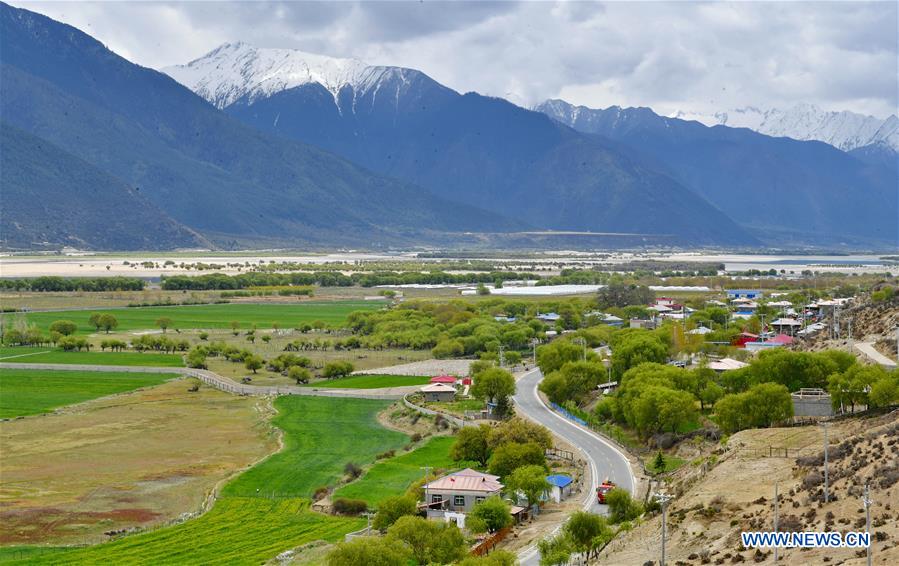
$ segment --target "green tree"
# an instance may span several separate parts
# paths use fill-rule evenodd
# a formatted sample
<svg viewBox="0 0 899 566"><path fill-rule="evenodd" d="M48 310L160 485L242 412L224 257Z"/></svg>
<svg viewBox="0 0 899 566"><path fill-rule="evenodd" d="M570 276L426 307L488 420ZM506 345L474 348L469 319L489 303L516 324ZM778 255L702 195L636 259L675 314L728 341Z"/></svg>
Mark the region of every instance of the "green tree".
<svg viewBox="0 0 899 566"><path fill-rule="evenodd" d="M395 541L380 537L360 537L348 542L340 542L328 554L326 559L328 566L406 566L414 558L411 550L406 544L397 544Z"/></svg>
<svg viewBox="0 0 899 566"><path fill-rule="evenodd" d="M624 521L631 521L639 517L644 512L641 504L633 499L628 491L620 488L615 488L606 494L606 500L609 510L609 516L612 523L620 523Z"/></svg>
<svg viewBox="0 0 899 566"><path fill-rule="evenodd" d="M412 516L417 514L417 500L408 495L389 497L378 502L378 510L373 523L373 527L379 531L384 532L400 518L404 516Z"/></svg>
<svg viewBox="0 0 899 566"><path fill-rule="evenodd" d="M293 380L299 385L309 383L311 377L311 373L307 368L299 366L290 366L288 370L288 377Z"/></svg>
<svg viewBox="0 0 899 566"><path fill-rule="evenodd" d="M540 553L540 566L554 566L567 565L574 550L572 542L570 538L567 534L563 533L554 537L538 540L538 549Z"/></svg>
<svg viewBox="0 0 899 566"><path fill-rule="evenodd" d="M885 407L899 403L899 380L892 376L884 376L871 385L869 396L869 402L872 407Z"/></svg>
<svg viewBox="0 0 899 566"><path fill-rule="evenodd" d="M597 303L600 309L604 309L612 307L625 307L631 305L647 305L651 303L655 300L655 295L647 286L628 285L617 281L613 281L599 290L597 294Z"/></svg>
<svg viewBox="0 0 899 566"><path fill-rule="evenodd" d="M354 368L352 363L344 361L334 361L325 364L322 374L325 378L332 379L349 376L353 372Z"/></svg>
<svg viewBox="0 0 899 566"><path fill-rule="evenodd" d="M102 325L100 321L103 313L93 313L90 315L89 322L90 324L95 327L96 331L99 331Z"/></svg>
<svg viewBox="0 0 899 566"><path fill-rule="evenodd" d="M457 357L464 355L465 349L461 340L455 339L446 339L437 343L431 351L433 356L438 359L443 359Z"/></svg>
<svg viewBox="0 0 899 566"><path fill-rule="evenodd" d="M564 531L571 543L573 549L577 552L586 554L589 559L611 541L615 534L604 517L584 511L576 511L564 526Z"/></svg>
<svg viewBox="0 0 899 566"><path fill-rule="evenodd" d="M517 468L528 465L532 465L545 466L545 456L544 449L535 443L530 442L523 444L513 442L500 446L493 451L488 464L488 468L491 473L505 478L511 474Z"/></svg>
<svg viewBox="0 0 899 566"><path fill-rule="evenodd" d="M98 320L99 327L104 330L107 334L113 329L117 328L119 323L114 315L106 313L101 315Z"/></svg>
<svg viewBox="0 0 899 566"><path fill-rule="evenodd" d="M56 332L63 336L68 336L74 334L77 330L77 324L70 320L58 320L51 323L49 327L49 332Z"/></svg>
<svg viewBox="0 0 899 566"><path fill-rule="evenodd" d="M612 357L612 371L615 377L620 379L626 371L643 363L650 362L664 364L668 358L668 349L658 336L644 331L640 333L627 336L614 346Z"/></svg>
<svg viewBox="0 0 899 566"><path fill-rule="evenodd" d="M523 493L528 502L529 507L536 505L547 490L551 487L546 478L546 471L544 467L539 465L527 465L515 469L506 480L506 488L514 492L519 491Z"/></svg>
<svg viewBox="0 0 899 566"><path fill-rule="evenodd" d="M508 443L518 443L523 444L531 442L536 444L545 449L552 448L553 444L552 434L546 427L520 417L514 417L491 429L487 427L489 432L487 442L490 450Z"/></svg>
<svg viewBox="0 0 899 566"><path fill-rule="evenodd" d="M478 426L470 426L462 427L456 435L456 439L452 447L450 455L456 461L475 461L482 467L486 465L491 453L488 443L488 439L491 434L491 427L485 423Z"/></svg>
<svg viewBox="0 0 899 566"><path fill-rule="evenodd" d="M504 550L493 550L490 554L480 557L469 556L458 562L458 566L515 566L518 562L517 556L511 552Z"/></svg>
<svg viewBox="0 0 899 566"><path fill-rule="evenodd" d="M496 532L512 524L514 520L510 511L510 505L498 497L494 496L486 499L475 505L469 515L484 521L489 532Z"/></svg>
<svg viewBox="0 0 899 566"><path fill-rule="evenodd" d="M420 517L410 516L402 516L391 526L387 530L387 539L395 543L403 543L411 549L413 557L419 564L446 564L454 562L464 557L467 549L463 535L454 523L446 523L431 521Z"/></svg>
<svg viewBox="0 0 899 566"><path fill-rule="evenodd" d="M515 393L515 380L511 373L500 368L493 367L480 372L474 380L471 390L471 394L477 398L491 400L497 402L502 398L506 398Z"/></svg>
<svg viewBox="0 0 899 566"><path fill-rule="evenodd" d="M244 358L244 364L246 369L253 371L254 374L256 374L258 369L263 368L263 362L262 358L256 355L249 355Z"/></svg>
<svg viewBox="0 0 899 566"><path fill-rule="evenodd" d="M206 369L207 366L206 361L207 354L204 348L194 348L186 355L186 362L188 367L202 369Z"/></svg>
<svg viewBox="0 0 899 566"><path fill-rule="evenodd" d="M664 454L660 451L658 451L655 458L653 462L653 467L656 472L660 473L665 471L666 462L664 456Z"/></svg>
<svg viewBox="0 0 899 566"><path fill-rule="evenodd" d="M167 317L160 317L155 322L158 327L162 329L163 333L166 333L168 327L170 327L172 323L172 319Z"/></svg>

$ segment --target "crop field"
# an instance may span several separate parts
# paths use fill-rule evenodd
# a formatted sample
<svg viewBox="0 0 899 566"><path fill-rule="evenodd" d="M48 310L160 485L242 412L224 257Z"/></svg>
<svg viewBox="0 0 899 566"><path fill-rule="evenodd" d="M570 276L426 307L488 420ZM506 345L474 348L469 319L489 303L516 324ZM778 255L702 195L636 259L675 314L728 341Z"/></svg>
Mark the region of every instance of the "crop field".
<svg viewBox="0 0 899 566"><path fill-rule="evenodd" d="M198 509L209 491L220 481L277 450L277 439L269 421L274 409L266 399L235 396L202 386L195 393L188 390L193 380L178 380L128 393L87 402L48 417L0 421L2 444L2 473L0 477L0 545L79 544L106 541L104 531L157 525Z"/></svg>
<svg viewBox="0 0 899 566"><path fill-rule="evenodd" d="M32 369L0 369L0 418L7 418L45 413L62 406L83 402L88 400L158 384L176 377L170 373L135 373L113 372L71 371L52 371Z"/></svg>
<svg viewBox="0 0 899 566"><path fill-rule="evenodd" d="M381 388L423 385L429 383L431 377L421 376L383 375L355 375L344 378L318 381L308 384L309 387L324 388L374 389Z"/></svg>
<svg viewBox="0 0 899 566"><path fill-rule="evenodd" d="M386 497L401 495L414 481L423 477L426 472L422 469L427 466L434 470L467 467L470 463L455 463L449 455L456 438L448 436L440 436L433 438L422 446L410 452L381 461L372 466L362 478L342 487L335 492L334 496L365 500L372 507Z"/></svg>
<svg viewBox="0 0 899 566"><path fill-rule="evenodd" d="M0 347L0 362L30 363L77 364L101 365L142 366L175 367L184 367L184 362L181 355L142 352L91 352L65 351L53 348L23 347Z"/></svg>
<svg viewBox="0 0 899 566"><path fill-rule="evenodd" d="M291 328L300 323L320 320L329 325L339 326L343 324L350 313L357 310L371 310L384 307L382 305L364 301L346 301L334 302L307 301L287 304L253 304L249 303L136 308L33 312L25 315L26 320L47 331L52 322L60 319L71 320L77 324L79 335L97 332L88 322L92 312L107 312L114 315L118 322L117 332L156 329L156 320L163 317L171 319L170 329L205 329L230 328L231 321L237 321L244 330L251 328L254 323L259 328L271 328L274 322L285 328ZM14 315L6 315L7 321L11 321Z"/></svg>
<svg viewBox="0 0 899 566"><path fill-rule="evenodd" d="M57 554L37 555L26 561L30 564L259 564L288 549L316 540L337 541L345 534L364 526L365 519L335 517L310 511L308 497L316 487L333 483L341 477L345 463L351 460L362 466L373 461L377 453L403 445L408 439L406 435L385 429L378 424L376 414L389 403L372 400L289 397L281 397L274 402L280 414L272 421L284 431L283 450L261 462L226 485L212 509L204 515L180 524L90 547L75 549Z"/></svg>

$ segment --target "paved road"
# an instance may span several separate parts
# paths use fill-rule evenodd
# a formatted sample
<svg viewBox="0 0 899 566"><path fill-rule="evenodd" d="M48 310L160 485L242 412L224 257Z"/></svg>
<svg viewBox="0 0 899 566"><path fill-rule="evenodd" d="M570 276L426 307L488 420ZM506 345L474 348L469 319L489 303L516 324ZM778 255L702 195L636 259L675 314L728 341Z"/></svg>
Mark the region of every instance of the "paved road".
<svg viewBox="0 0 899 566"><path fill-rule="evenodd" d="M546 406L537 394L537 387L543 376L539 370L532 370L518 380L516 393L513 397L517 412L547 427L554 433L580 449L583 456L591 466L592 484L583 503L584 508L593 512L603 514L607 513L605 506L596 504L595 490L599 482L607 478L634 494L636 485L627 457L609 442L595 433L584 428L554 412ZM519 560L523 566L539 564L539 554L535 547L530 547L519 553Z"/></svg>
<svg viewBox="0 0 899 566"><path fill-rule="evenodd" d="M870 360L883 366L888 369L893 369L897 367L897 363L876 350L873 342L859 342L854 344L855 348L866 356Z"/></svg>
<svg viewBox="0 0 899 566"><path fill-rule="evenodd" d="M0 362L0 368L17 369L32 369L80 371L152 373L171 373L194 377L215 388L226 392L244 395L294 395L380 399L400 399L419 388L415 386L396 387L379 389L353 389L323 388L291 386L257 386L237 383L216 373L207 370L167 367L66 364Z"/></svg>

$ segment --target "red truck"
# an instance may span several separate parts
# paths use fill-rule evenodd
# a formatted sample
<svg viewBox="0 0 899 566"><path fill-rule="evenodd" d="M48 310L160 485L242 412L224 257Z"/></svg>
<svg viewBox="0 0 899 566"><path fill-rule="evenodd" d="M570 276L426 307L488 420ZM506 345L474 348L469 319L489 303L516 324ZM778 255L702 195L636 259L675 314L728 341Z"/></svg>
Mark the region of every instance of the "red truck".
<svg viewBox="0 0 899 566"><path fill-rule="evenodd" d="M616 484L607 479L596 489L597 501L601 504L606 504L606 496L610 491L616 487Z"/></svg>

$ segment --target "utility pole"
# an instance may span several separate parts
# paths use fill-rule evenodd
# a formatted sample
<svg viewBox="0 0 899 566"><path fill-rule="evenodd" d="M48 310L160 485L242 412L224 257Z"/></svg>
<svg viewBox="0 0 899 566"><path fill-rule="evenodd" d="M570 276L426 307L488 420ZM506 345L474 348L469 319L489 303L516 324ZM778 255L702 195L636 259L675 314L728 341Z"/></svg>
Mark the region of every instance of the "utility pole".
<svg viewBox="0 0 899 566"><path fill-rule="evenodd" d="M779 508L778 482L775 482L774 495L774 510L773 529L776 534L778 531L778 516ZM777 563L779 559L778 547L776 544L774 547L774 562Z"/></svg>
<svg viewBox="0 0 899 566"><path fill-rule="evenodd" d="M666 562L666 530L667 508L668 505L673 496L665 494L657 494L656 498L659 502L661 506L662 512L661 532L662 536L661 557L660 566L665 566Z"/></svg>
<svg viewBox="0 0 899 566"><path fill-rule="evenodd" d="M825 503L829 503L829 478L828 469L829 465L828 450L828 433L827 422L823 422L824 432L824 491Z"/></svg>
<svg viewBox="0 0 899 566"><path fill-rule="evenodd" d="M871 530L870 515L870 506L872 502L869 496L869 487L867 482L865 485L863 500L866 516L866 531L870 537ZM870 539L869 537L869 543L866 550L866 556L867 566L871 566L872 562L872 553Z"/></svg>
<svg viewBox="0 0 899 566"><path fill-rule="evenodd" d="M430 508L430 503L427 490L427 479L430 475L432 467L430 466L423 466L419 468L425 470L425 474L424 479L425 479L425 483L423 487L424 491L424 500L426 511L427 516L427 510L431 509Z"/></svg>
<svg viewBox="0 0 899 566"><path fill-rule="evenodd" d="M533 362L536 367L537 362L536 361L536 350L538 343L539 345L539 340L535 338L531 340L531 344L533 348Z"/></svg>

